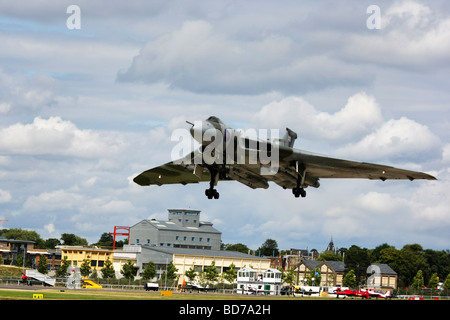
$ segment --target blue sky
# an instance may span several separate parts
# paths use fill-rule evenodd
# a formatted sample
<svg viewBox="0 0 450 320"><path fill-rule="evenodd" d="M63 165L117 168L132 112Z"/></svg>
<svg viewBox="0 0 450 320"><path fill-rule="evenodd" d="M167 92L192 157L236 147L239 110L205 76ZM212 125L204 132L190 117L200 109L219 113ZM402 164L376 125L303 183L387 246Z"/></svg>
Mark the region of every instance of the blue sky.
<svg viewBox="0 0 450 320"><path fill-rule="evenodd" d="M87 1L4 1L0 2L0 210L0 228L20 228L36 230L44 238L59 238L61 233L74 233L95 243L103 232L112 232L114 225L132 225L147 217L167 219L167 208L189 208L202 210L202 219L210 221L222 232L224 243L244 243L254 250L268 238L276 239L281 249L306 248L324 250L332 236L337 247L358 246L372 248L385 242L400 248L407 243L418 243L426 248L449 249L450 205L449 201L450 127L449 117L450 7L447 1L245 1L110 1L106 3ZM170 161L170 153L176 142L170 140L172 131L214 114L234 128L279 129L290 128L299 133L296 148L349 159L367 161L427 172L437 177L437 181L404 181L322 180L320 189L309 189L306 199L295 199L289 191L272 184L268 190L253 190L236 182L219 184L220 200L210 201L204 195L205 184L189 186L140 187L132 182L133 177L144 170ZM67 8L74 3L80 8L80 29L69 29ZM380 29L369 29L367 9L371 4L380 7Z"/></svg>

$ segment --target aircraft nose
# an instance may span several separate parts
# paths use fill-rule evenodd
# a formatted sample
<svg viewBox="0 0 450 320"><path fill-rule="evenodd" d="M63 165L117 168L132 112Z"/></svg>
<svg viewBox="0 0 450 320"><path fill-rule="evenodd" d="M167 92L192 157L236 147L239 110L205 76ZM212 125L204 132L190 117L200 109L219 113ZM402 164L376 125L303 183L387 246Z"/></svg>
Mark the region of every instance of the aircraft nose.
<svg viewBox="0 0 450 320"><path fill-rule="evenodd" d="M196 121L192 126L190 129L190 133L193 138L196 139L200 138L200 140L203 136L203 133L204 129L202 123Z"/></svg>

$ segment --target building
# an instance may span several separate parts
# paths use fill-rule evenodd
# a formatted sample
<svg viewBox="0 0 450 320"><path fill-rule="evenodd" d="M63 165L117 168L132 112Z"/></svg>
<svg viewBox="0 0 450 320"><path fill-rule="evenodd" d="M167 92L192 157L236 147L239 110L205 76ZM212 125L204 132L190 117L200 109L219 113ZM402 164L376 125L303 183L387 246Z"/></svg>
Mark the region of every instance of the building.
<svg viewBox="0 0 450 320"><path fill-rule="evenodd" d="M328 286L330 287L343 286L343 281L345 269L345 264L341 261L320 261L302 260L297 267L297 283L301 285L306 283L307 285L308 279L312 277L311 273L313 270L317 270L320 277L320 282L319 286ZM371 264L367 270L368 275L366 287L373 289L393 290L397 288L398 277L396 272L386 264Z"/></svg>
<svg viewBox="0 0 450 320"><path fill-rule="evenodd" d="M130 228L130 245L143 245L159 247L196 249L213 250L220 250L221 240L221 233L213 227L213 223L200 221L200 211L196 210L180 209L168 209L168 221L164 221L153 219L145 219Z"/></svg>
<svg viewBox="0 0 450 320"><path fill-rule="evenodd" d="M297 269L297 284L306 284L308 279L311 278L311 272L317 269L321 279L320 282L320 286L342 286L343 277L344 277L345 266L344 262L338 261L319 261L303 260L298 264Z"/></svg>
<svg viewBox="0 0 450 320"><path fill-rule="evenodd" d="M60 246L56 246L56 250L61 250L61 255L62 259L67 258L71 265L77 267L81 267L85 260L90 260L90 265L92 270L100 271L105 265L105 263L109 258L111 262L113 262L114 256L114 251L107 249L103 249L78 246L66 246L62 245Z"/></svg>
<svg viewBox="0 0 450 320"><path fill-rule="evenodd" d="M262 294L279 295L283 281L282 278L282 272L276 269L270 268L261 272L256 271L252 268L244 267L237 272L237 294Z"/></svg>
<svg viewBox="0 0 450 320"><path fill-rule="evenodd" d="M220 274L228 270L232 264L235 266L236 270L243 268L246 266L251 266L257 272L261 273L270 268L270 259L261 257L254 256L234 251L212 250L206 250L170 247L154 247L145 245L141 247L141 251L137 256L137 263L136 265L139 270L139 274L142 274L147 264L151 261L154 263L157 271L157 279L166 269L166 267L171 261L178 270L176 272L179 277L179 283L182 283L186 271L193 267L196 272L204 271L206 266L211 266L213 261L219 273Z"/></svg>
<svg viewBox="0 0 450 320"><path fill-rule="evenodd" d="M335 246L334 245L332 237L325 251L336 252Z"/></svg>
<svg viewBox="0 0 450 320"><path fill-rule="evenodd" d="M367 287L371 289L383 289L388 290L397 288L397 284L398 278L397 274L389 265L385 264L373 264L368 267L367 273L371 275L367 278Z"/></svg>

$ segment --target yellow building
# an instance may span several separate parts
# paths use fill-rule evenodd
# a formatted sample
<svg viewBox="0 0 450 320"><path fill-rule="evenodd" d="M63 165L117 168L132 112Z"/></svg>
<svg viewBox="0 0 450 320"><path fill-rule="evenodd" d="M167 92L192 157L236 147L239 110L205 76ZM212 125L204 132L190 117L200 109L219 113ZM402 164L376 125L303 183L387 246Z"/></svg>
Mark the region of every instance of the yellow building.
<svg viewBox="0 0 450 320"><path fill-rule="evenodd" d="M270 267L270 259L261 257L254 256L234 251L212 250L189 249L181 248L174 248L142 246L142 251L137 257L137 266L141 274L149 261L153 261L159 274L165 270L167 264L172 262L177 269L177 274L179 277L179 282L182 283L186 271L194 267L196 272L203 271L206 267L211 265L213 261L220 275L224 272L233 264L235 267L236 271L244 267L251 267L257 272L261 273Z"/></svg>
<svg viewBox="0 0 450 320"><path fill-rule="evenodd" d="M113 261L114 250L104 249L76 246L58 246L55 248L61 250L61 259L67 258L71 265L75 266L80 267L85 259L89 260L92 270L100 271L104 267L105 263L109 258L112 263Z"/></svg>

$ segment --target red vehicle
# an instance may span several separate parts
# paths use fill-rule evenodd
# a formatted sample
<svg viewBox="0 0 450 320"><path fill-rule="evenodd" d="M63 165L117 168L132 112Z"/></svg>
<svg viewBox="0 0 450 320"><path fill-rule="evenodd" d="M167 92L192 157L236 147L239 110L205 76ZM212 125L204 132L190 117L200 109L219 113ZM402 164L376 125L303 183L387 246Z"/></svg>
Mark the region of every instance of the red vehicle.
<svg viewBox="0 0 450 320"><path fill-rule="evenodd" d="M359 297L368 299L370 295L368 291L364 290L356 290L356 291L349 289L341 290L339 287L338 289L333 292L337 295L337 298L339 298L339 296L343 296L345 299L348 295L349 296L353 299L353 297Z"/></svg>

